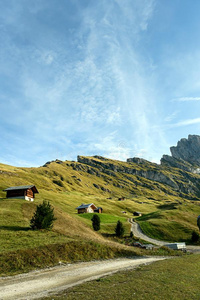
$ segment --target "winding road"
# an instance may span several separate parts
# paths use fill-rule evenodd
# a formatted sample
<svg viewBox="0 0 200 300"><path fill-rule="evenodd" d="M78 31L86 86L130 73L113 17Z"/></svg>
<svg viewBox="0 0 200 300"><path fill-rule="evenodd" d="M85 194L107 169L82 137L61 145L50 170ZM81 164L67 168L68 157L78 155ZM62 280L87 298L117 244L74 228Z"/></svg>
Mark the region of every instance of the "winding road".
<svg viewBox="0 0 200 300"><path fill-rule="evenodd" d="M149 241L147 242L154 244L158 246L163 246L167 244L169 244L169 242L160 241L149 237L144 234L141 229L138 223L135 222L131 219L128 220L131 225L131 231L132 231L134 236L140 238L145 241Z"/></svg>
<svg viewBox="0 0 200 300"><path fill-rule="evenodd" d="M128 220L131 225L131 231L132 231L134 236L142 239L143 240L156 245L159 246L164 246L170 243L171 242L161 241L157 240L149 237L144 234L141 229L138 223L135 222L131 219ZM186 249L194 253L199 253L200 251L200 246L187 245Z"/></svg>

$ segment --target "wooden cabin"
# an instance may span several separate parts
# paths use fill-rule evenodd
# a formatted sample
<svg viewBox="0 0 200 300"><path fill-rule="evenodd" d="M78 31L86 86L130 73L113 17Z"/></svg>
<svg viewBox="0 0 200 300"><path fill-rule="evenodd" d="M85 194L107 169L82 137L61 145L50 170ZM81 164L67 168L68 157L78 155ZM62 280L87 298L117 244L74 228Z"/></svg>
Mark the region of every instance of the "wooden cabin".
<svg viewBox="0 0 200 300"><path fill-rule="evenodd" d="M78 212L78 214L85 213L94 213L94 210L98 208L92 203L90 204L82 204L78 207L76 208Z"/></svg>
<svg viewBox="0 0 200 300"><path fill-rule="evenodd" d="M25 186L22 186L10 187L4 190L4 191L8 192L7 193L6 197L9 198L15 198L24 199L28 201L34 201L36 192L37 193L39 193L35 185L29 185Z"/></svg>
<svg viewBox="0 0 200 300"><path fill-rule="evenodd" d="M142 213L140 212L135 211L134 213L133 211L133 216L142 216Z"/></svg>

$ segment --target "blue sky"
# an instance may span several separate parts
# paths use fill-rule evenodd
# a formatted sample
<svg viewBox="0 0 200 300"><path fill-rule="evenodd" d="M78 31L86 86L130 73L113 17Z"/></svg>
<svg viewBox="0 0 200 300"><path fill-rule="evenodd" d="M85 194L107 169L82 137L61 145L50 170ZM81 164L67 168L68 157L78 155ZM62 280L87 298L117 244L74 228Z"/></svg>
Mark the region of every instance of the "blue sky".
<svg viewBox="0 0 200 300"><path fill-rule="evenodd" d="M0 162L18 166L40 166L50 159L75 160L77 155L100 155L116 159L125 160L130 157L141 157L158 163L163 154L170 154L169 147L174 145L182 138L187 138L188 134L200 134L200 15L200 0L176 0L25 0L0 0L0 112L0 131L1 137Z"/></svg>

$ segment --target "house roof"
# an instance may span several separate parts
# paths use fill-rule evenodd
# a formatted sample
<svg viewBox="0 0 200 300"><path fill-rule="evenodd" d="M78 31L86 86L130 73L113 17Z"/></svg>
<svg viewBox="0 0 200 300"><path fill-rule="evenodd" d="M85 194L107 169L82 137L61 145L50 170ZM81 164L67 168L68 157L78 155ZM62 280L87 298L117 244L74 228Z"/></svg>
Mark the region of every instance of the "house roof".
<svg viewBox="0 0 200 300"><path fill-rule="evenodd" d="M80 209L87 208L91 206L93 206L96 210L96 206L92 203L90 204L82 204L75 209Z"/></svg>
<svg viewBox="0 0 200 300"><path fill-rule="evenodd" d="M34 189L32 190L36 193L39 193L36 187L34 186L36 185L25 185L27 186L22 186L10 187L4 190L4 191L19 190Z"/></svg>

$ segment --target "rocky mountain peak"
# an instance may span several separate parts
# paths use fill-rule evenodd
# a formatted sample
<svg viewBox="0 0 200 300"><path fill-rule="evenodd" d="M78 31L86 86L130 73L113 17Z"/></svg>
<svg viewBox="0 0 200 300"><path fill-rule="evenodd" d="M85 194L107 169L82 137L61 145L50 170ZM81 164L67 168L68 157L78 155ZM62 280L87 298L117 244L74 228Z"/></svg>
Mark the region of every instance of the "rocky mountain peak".
<svg viewBox="0 0 200 300"><path fill-rule="evenodd" d="M170 149L172 156L173 157L180 160L180 159L185 161L193 165L200 165L200 136L196 135L190 135L189 134L188 139L184 138L179 141L178 142L176 147L171 147Z"/></svg>
<svg viewBox="0 0 200 300"><path fill-rule="evenodd" d="M171 154L171 156L167 155L163 155L161 159L161 163L162 165L166 165L178 168L194 173L199 173L200 169L198 168L200 165L200 136L196 135L189 135L188 138L189 139L183 138L179 141L178 140L177 146L174 146L170 148Z"/></svg>

